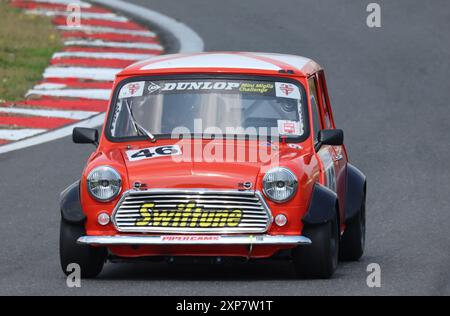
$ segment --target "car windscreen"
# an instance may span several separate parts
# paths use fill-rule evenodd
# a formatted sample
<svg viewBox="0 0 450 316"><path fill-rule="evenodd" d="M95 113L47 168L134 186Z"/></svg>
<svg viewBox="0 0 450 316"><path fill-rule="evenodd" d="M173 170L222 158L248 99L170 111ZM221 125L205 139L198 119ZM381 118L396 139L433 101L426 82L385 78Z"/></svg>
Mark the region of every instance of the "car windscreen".
<svg viewBox="0 0 450 316"><path fill-rule="evenodd" d="M115 103L108 128L109 136L113 138L126 139L143 135L141 130L137 128L135 122L155 136L172 136L179 133L195 135L201 134L202 136L223 134L225 136L274 135L274 130L280 136L303 137L306 133L308 128L305 124L306 112L304 89L301 84L283 81L254 80L210 79L135 81L127 83L119 87L116 93Z"/></svg>

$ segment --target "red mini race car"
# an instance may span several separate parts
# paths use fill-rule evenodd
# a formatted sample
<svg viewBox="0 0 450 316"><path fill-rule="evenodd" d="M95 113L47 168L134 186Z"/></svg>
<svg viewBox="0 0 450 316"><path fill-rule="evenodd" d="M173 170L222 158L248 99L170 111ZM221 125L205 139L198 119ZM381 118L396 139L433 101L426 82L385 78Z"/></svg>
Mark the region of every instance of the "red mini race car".
<svg viewBox="0 0 450 316"><path fill-rule="evenodd" d="M60 259L65 273L69 264L79 264L83 278L97 277L107 260L159 257L174 260L180 257L223 259L230 258L252 259L289 256L300 276L306 278L330 278L335 271L339 260L358 260L363 255L365 240L366 177L349 162L343 140L343 132L335 126L324 73L321 67L310 59L289 55L258 53L218 52L161 56L131 66L117 75L107 117L101 138L95 129L75 128L73 134L74 143L93 143L98 147L90 158L80 180L65 190L61 197L61 212Z"/></svg>

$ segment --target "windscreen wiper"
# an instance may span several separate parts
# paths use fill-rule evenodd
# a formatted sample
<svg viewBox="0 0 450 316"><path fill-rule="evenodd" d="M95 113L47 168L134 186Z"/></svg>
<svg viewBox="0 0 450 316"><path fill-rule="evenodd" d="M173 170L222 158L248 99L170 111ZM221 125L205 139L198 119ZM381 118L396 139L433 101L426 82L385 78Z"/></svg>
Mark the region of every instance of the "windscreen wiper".
<svg viewBox="0 0 450 316"><path fill-rule="evenodd" d="M148 137L151 141L152 142L156 142L156 140L155 136L139 124L135 118L134 117L131 106L130 105L128 102L128 100L124 100L126 106L128 110L130 119L137 134L140 134Z"/></svg>

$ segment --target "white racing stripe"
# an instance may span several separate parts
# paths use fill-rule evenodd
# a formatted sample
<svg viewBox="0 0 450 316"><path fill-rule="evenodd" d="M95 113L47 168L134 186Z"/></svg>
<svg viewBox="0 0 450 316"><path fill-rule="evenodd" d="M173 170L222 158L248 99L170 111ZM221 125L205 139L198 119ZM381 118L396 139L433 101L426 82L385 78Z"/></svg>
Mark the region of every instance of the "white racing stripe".
<svg viewBox="0 0 450 316"><path fill-rule="evenodd" d="M174 58L168 59L160 58L163 60L158 62L158 58L154 59L151 63L141 68L143 70L163 69L172 68L232 68L255 69L259 69L275 71L281 70L281 68L271 63L253 58L243 55L224 53L206 53L197 55L181 57L177 55L173 55Z"/></svg>
<svg viewBox="0 0 450 316"><path fill-rule="evenodd" d="M82 1L76 0L33 0L32 2L42 3L57 4L61 4L65 5L74 4L78 5L82 8L90 8L93 6L90 4Z"/></svg>
<svg viewBox="0 0 450 316"><path fill-rule="evenodd" d="M33 95L59 97L80 98L96 100L109 100L111 92L111 90L107 89L63 89L59 90L31 90L27 93L26 97Z"/></svg>
<svg viewBox="0 0 450 316"><path fill-rule="evenodd" d="M131 30L123 29L119 29L107 27L100 27L94 26L83 25L79 26L60 26L56 27L60 30L65 31L80 31L90 33L111 33L116 34L129 35L147 37L156 37L156 33L149 31Z"/></svg>
<svg viewBox="0 0 450 316"><path fill-rule="evenodd" d="M30 137L39 134L43 133L47 130L45 129L0 129L0 139L2 139L10 141L15 141Z"/></svg>
<svg viewBox="0 0 450 316"><path fill-rule="evenodd" d="M48 117L59 118L63 118L77 120L83 120L91 117L99 113L98 112L84 111L72 111L50 110L33 109L25 108L18 108L0 107L0 113L16 114L32 116Z"/></svg>
<svg viewBox="0 0 450 316"><path fill-rule="evenodd" d="M99 13L81 12L81 18L84 19L93 19L110 21L117 22L126 22L130 21L127 18L119 16L113 13ZM61 16L68 16L74 13L66 11L52 11L36 9L37 10L30 10L24 11L28 14L35 15L41 15L50 17Z"/></svg>
<svg viewBox="0 0 450 316"><path fill-rule="evenodd" d="M109 42L101 40L72 40L70 41L66 41L65 44L67 46L78 46L97 47L120 48L138 49L159 50L163 50L162 46L158 44L133 42L132 43L120 42Z"/></svg>
<svg viewBox="0 0 450 316"><path fill-rule="evenodd" d="M87 79L99 81L114 81L116 74L120 72L123 69L107 68L95 68L73 67L48 67L44 73L44 78L70 78Z"/></svg>
<svg viewBox="0 0 450 316"><path fill-rule="evenodd" d="M56 59L57 58L79 58L102 59L111 59L128 60L135 61L148 59L152 57L157 56L156 54L149 54L115 53L104 53L82 52L63 52L59 53L55 53L52 58Z"/></svg>

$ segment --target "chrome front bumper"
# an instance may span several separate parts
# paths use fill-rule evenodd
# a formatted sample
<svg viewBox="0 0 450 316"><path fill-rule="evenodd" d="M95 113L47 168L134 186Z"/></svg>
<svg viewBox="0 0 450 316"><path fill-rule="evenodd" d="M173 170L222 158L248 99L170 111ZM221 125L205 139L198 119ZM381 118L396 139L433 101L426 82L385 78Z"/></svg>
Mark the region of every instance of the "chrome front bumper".
<svg viewBox="0 0 450 316"><path fill-rule="evenodd" d="M162 236L85 236L78 239L78 243L85 245L108 246L139 245L294 245L311 245L312 243L310 239L303 236L272 236L268 235L246 236L217 236L213 235L209 236L181 235L164 235Z"/></svg>

